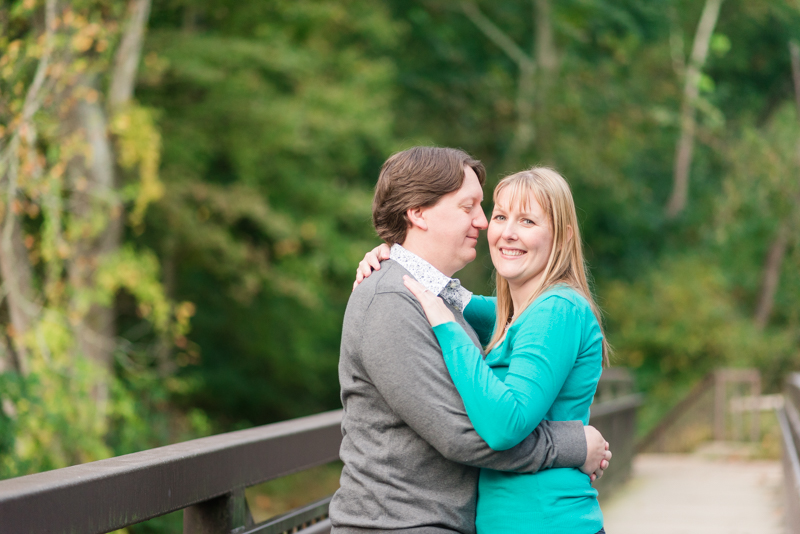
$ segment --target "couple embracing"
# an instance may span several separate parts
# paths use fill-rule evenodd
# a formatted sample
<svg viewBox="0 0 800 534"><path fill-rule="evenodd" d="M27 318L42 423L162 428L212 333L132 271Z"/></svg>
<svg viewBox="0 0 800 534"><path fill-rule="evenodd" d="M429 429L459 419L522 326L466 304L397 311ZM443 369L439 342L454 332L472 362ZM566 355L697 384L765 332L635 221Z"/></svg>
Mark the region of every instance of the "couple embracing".
<svg viewBox="0 0 800 534"><path fill-rule="evenodd" d="M492 216L488 222L481 206L486 169L462 150L417 146L389 157L381 170L373 203L373 224L385 243L367 254L359 266L356 284L345 313L339 368L343 413L341 457L344 463L340 486L329 508L333 534L413 534L492 533L594 534L603 531L603 519L591 481L602 474L611 456L604 438L588 424L589 410L608 350L593 299L588 287L574 203L566 180L550 168L535 168L508 176L495 188ZM451 277L475 258L480 231L488 228L490 254L497 273L497 297L474 296Z"/></svg>

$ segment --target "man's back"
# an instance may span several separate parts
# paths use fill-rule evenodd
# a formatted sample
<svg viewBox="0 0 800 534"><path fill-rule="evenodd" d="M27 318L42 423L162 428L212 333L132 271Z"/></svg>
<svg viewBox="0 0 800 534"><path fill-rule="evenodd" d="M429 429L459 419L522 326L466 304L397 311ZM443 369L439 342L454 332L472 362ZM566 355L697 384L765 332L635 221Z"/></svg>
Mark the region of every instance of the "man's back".
<svg viewBox="0 0 800 534"><path fill-rule="evenodd" d="M508 451L492 451L474 431L442 360L440 348L419 304L403 284L402 276L409 273L395 261L388 261L356 289L350 299L344 319L339 374L344 412L341 457L345 464L341 479L341 487L334 497L330 512L335 534L383 530L420 533L454 532L473 533L478 467L521 472L533 472L543 467L581 465L586 454L582 426L566 422L557 434L546 424L520 445ZM477 345L477 338L460 313L453 309L456 318Z"/></svg>

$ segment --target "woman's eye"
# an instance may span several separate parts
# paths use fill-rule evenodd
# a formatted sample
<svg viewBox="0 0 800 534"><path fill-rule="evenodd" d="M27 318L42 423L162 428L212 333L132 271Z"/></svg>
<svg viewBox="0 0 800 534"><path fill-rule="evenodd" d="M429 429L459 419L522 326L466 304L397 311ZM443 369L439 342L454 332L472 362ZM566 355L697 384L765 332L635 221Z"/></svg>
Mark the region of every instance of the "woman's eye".
<svg viewBox="0 0 800 534"><path fill-rule="evenodd" d="M501 215L495 215L494 217L493 215L493 220L499 221L503 221L505 220L505 216Z"/></svg>
<svg viewBox="0 0 800 534"><path fill-rule="evenodd" d="M535 224L532 220L528 219L523 219L522 222L527 225L533 225Z"/></svg>

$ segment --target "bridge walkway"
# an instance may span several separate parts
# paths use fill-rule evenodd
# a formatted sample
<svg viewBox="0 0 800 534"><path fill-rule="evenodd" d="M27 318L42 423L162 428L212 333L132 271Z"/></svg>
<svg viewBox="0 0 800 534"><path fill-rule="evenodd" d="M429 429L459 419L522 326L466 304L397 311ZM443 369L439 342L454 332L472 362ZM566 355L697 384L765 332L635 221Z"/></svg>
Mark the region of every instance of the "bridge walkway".
<svg viewBox="0 0 800 534"><path fill-rule="evenodd" d="M754 460L721 443L713 443L691 454L643 454L635 457L633 476L629 483L601 503L605 518L605 530L611 534L784 534L783 491L783 475L780 460Z"/></svg>

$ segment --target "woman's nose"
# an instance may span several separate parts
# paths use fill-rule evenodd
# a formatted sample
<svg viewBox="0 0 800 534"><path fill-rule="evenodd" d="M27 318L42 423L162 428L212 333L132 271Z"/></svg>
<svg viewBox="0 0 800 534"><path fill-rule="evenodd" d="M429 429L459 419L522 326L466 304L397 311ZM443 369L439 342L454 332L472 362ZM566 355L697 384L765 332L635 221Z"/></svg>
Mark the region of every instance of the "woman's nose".
<svg viewBox="0 0 800 534"><path fill-rule="evenodd" d="M503 238L508 241L516 240L517 238L516 230L513 224L506 224L503 230L502 235Z"/></svg>

